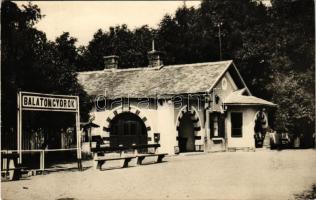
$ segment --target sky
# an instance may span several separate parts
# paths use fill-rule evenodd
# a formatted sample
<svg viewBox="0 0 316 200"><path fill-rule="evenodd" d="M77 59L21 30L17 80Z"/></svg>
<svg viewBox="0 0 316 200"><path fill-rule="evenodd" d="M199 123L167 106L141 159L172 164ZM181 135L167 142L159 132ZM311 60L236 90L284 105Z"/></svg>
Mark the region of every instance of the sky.
<svg viewBox="0 0 316 200"><path fill-rule="evenodd" d="M119 25L125 23L131 29L147 24L153 28L157 28L158 24L165 14L174 14L174 13L178 7L183 5L184 1L77 1L32 1L32 3L38 5L45 17L36 24L36 28L46 33L48 39L53 40L64 32L69 32L71 36L78 39L77 46L82 45L87 45L92 38L94 33L99 29L106 30L111 26ZM191 7L189 6L199 7L200 1L186 1L186 6ZM23 4L27 5L27 2L22 2L15 2L20 6Z"/></svg>

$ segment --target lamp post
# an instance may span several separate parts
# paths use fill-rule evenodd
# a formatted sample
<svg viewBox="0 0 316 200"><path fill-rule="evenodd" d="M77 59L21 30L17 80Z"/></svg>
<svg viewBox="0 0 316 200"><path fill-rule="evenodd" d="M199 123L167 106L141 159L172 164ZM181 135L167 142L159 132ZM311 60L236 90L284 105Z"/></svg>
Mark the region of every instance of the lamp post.
<svg viewBox="0 0 316 200"><path fill-rule="evenodd" d="M223 24L224 23L220 22L218 24L217 22L218 31L219 45L219 59L222 60L222 52L221 37L221 27Z"/></svg>

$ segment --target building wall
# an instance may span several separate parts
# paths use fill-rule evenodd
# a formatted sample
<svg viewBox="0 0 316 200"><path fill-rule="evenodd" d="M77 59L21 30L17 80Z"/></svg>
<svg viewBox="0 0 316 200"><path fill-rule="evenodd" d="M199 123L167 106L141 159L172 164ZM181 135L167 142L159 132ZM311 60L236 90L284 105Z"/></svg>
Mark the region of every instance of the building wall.
<svg viewBox="0 0 316 200"><path fill-rule="evenodd" d="M118 106L110 110L98 111L94 108L91 112L95 119L93 122L101 126L98 128L93 128L92 135L100 135L103 137L110 137L109 132L105 131L103 127L109 127L109 121L107 121L108 118L113 119L114 115L113 112L118 112L118 114L122 112L131 112L136 113L139 109L139 118L146 118L145 124L147 128L147 132L149 139L148 143L150 144L154 143L154 133L160 133L160 140L161 148L157 151L164 152L171 154L174 154L174 146L176 146L176 138L177 134L176 129L174 117L174 105L167 102L162 102L162 105L158 103L156 106L149 106L145 104L140 104L136 101L131 100L130 103L131 110L127 110L129 109L124 107L122 110L122 106Z"/></svg>
<svg viewBox="0 0 316 200"><path fill-rule="evenodd" d="M231 76L229 72L226 72L224 75L218 82L215 86L214 88L215 94L219 96L220 98L220 103L230 94L238 89ZM205 148L208 150L213 150L214 144L210 137L210 133L211 133L209 121L210 119L211 109L207 111L206 118L205 128L206 146ZM223 79L226 79L226 88L223 87ZM227 135L226 129L225 127L225 132ZM226 127L226 123L225 121L225 125ZM213 104L209 105L212 106L212 105Z"/></svg>
<svg viewBox="0 0 316 200"><path fill-rule="evenodd" d="M230 107L228 112L227 113L226 124L227 142L228 148L243 148L247 147L251 148L255 148L254 134L255 118L256 114L258 110L256 108L252 107ZM232 137L231 134L231 113L234 112L242 112L243 114L243 120L242 125L243 123L242 130L242 137Z"/></svg>
<svg viewBox="0 0 316 200"><path fill-rule="evenodd" d="M147 131L150 139L149 144L154 143L154 133L160 133L160 142L161 148L159 148L159 152L165 152L171 155L175 153L175 149L178 145L177 137L178 135L177 127L179 120L181 111L186 111L187 103L175 108L174 104L170 101L163 101L155 106L148 106L145 104L138 104L137 101L130 100L130 104L131 110L129 111L125 106L122 110L122 106L118 106L114 108L101 111L96 111L96 108L92 109L91 114L95 118L93 122L99 125L101 127L92 129L92 135L100 135L103 137L109 137L109 132L105 131L104 128L108 127L109 123L108 118L113 119L114 115L113 113L116 112L120 113L122 112L131 112L135 113L137 109L140 111L139 115L141 118L146 117L146 127L150 127L150 130ZM196 114L193 116L193 120L198 118L198 120L194 125L196 129L195 136L200 136L200 140L195 140L195 145L203 145L203 139L205 134L203 114L203 105L199 106L196 100L192 100L190 103L192 112L194 110Z"/></svg>
<svg viewBox="0 0 316 200"><path fill-rule="evenodd" d="M175 122L173 117L175 112L174 107L175 106L171 103L166 102L162 104L164 105L158 105L158 109L156 113L156 120L157 124L156 129L157 133L160 133L160 140L161 148L158 150L161 152L165 152L171 155L174 154L174 147L177 146L177 139L176 141L177 134Z"/></svg>
<svg viewBox="0 0 316 200"><path fill-rule="evenodd" d="M215 93L219 95L222 100L223 100L230 94L234 91L238 90L238 89L231 76L229 72L227 71L223 77L219 81L215 86L214 88L216 88L215 91ZM227 84L226 89L222 87L223 78L224 79L226 79Z"/></svg>
<svg viewBox="0 0 316 200"><path fill-rule="evenodd" d="M140 102L132 99L129 101L131 109L130 111L125 104L125 107L120 106L102 111L98 111L94 108L91 112L95 119L93 122L101 126L92 130L92 135L100 135L103 137L109 137L109 132L106 130L109 126L109 122L115 115L112 113L131 112L136 113L138 109L140 118L146 118L146 125L149 139L148 144L154 143L154 133L159 133L161 147L158 151L165 152L171 155L175 153L175 149L178 145L178 139L177 141L178 132L177 128L179 125L180 120L183 115L183 112L187 112L188 108L190 112L195 114L192 117L195 121L194 125L195 129L194 135L200 138L195 140L195 145L207 149L211 149L213 144L210 138L210 131L208 119L210 110L205 110L204 98L201 96L199 102L196 97L191 97L189 103L185 100L186 96L182 101L181 105L175 105L169 100L158 102L156 104L148 106L148 104L138 104ZM255 108L247 107L239 108L227 108L225 124L225 130L227 138L227 143L228 147L254 147L254 140L253 136L254 132L254 118L257 111ZM238 89L228 71L215 87L215 92L220 98L220 103L230 94ZM240 138L231 138L231 126L230 113L233 111L239 111L243 112L243 136ZM223 87L223 78L226 78L226 87Z"/></svg>

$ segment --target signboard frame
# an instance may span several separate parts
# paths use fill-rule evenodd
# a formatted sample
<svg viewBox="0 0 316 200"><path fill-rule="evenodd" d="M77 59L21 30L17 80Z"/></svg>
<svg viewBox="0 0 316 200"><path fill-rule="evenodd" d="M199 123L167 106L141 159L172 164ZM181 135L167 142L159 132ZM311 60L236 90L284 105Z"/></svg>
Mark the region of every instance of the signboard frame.
<svg viewBox="0 0 316 200"><path fill-rule="evenodd" d="M77 153L78 167L80 169L82 169L81 158L81 145L80 122L80 115L79 96L65 95L48 94L22 91L18 91L17 96L17 150L19 154L18 163L21 164L22 162L22 125L23 127L22 120L22 115L23 111L37 111L42 112L40 111L51 112L70 112L75 113L75 119L77 139L76 144ZM41 105L31 106L25 105L25 103L22 98L26 96L36 98L42 98L41 101L45 100L46 99L55 99L55 103L58 100L70 100L75 101L76 106L74 107L76 108L61 108L61 105L57 108L48 107L48 104L41 106L43 102L42 101ZM55 150L58 151L58 149Z"/></svg>

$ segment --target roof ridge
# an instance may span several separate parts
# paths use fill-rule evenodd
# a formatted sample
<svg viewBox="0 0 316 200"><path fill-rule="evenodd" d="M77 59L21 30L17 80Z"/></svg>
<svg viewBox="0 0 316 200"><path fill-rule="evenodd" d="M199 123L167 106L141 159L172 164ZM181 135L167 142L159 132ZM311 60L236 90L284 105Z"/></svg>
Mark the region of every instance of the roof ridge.
<svg viewBox="0 0 316 200"><path fill-rule="evenodd" d="M208 62L191 63L189 64L182 64L168 65L163 67L163 68L168 67L181 67L190 66L194 66L204 64L208 64L215 65L219 64L228 63L232 62L232 60L226 60L224 61Z"/></svg>
<svg viewBox="0 0 316 200"><path fill-rule="evenodd" d="M78 72L78 74L88 74L97 73L114 72L131 71L148 70L160 70L165 68L174 67L181 67L194 66L198 66L202 64L204 65L206 64L211 65L215 65L219 64L228 63L232 62L232 60L227 60L223 61L209 62L204 62L185 64L165 65L163 65L155 67L138 67L122 69L109 69L90 71L86 71Z"/></svg>

